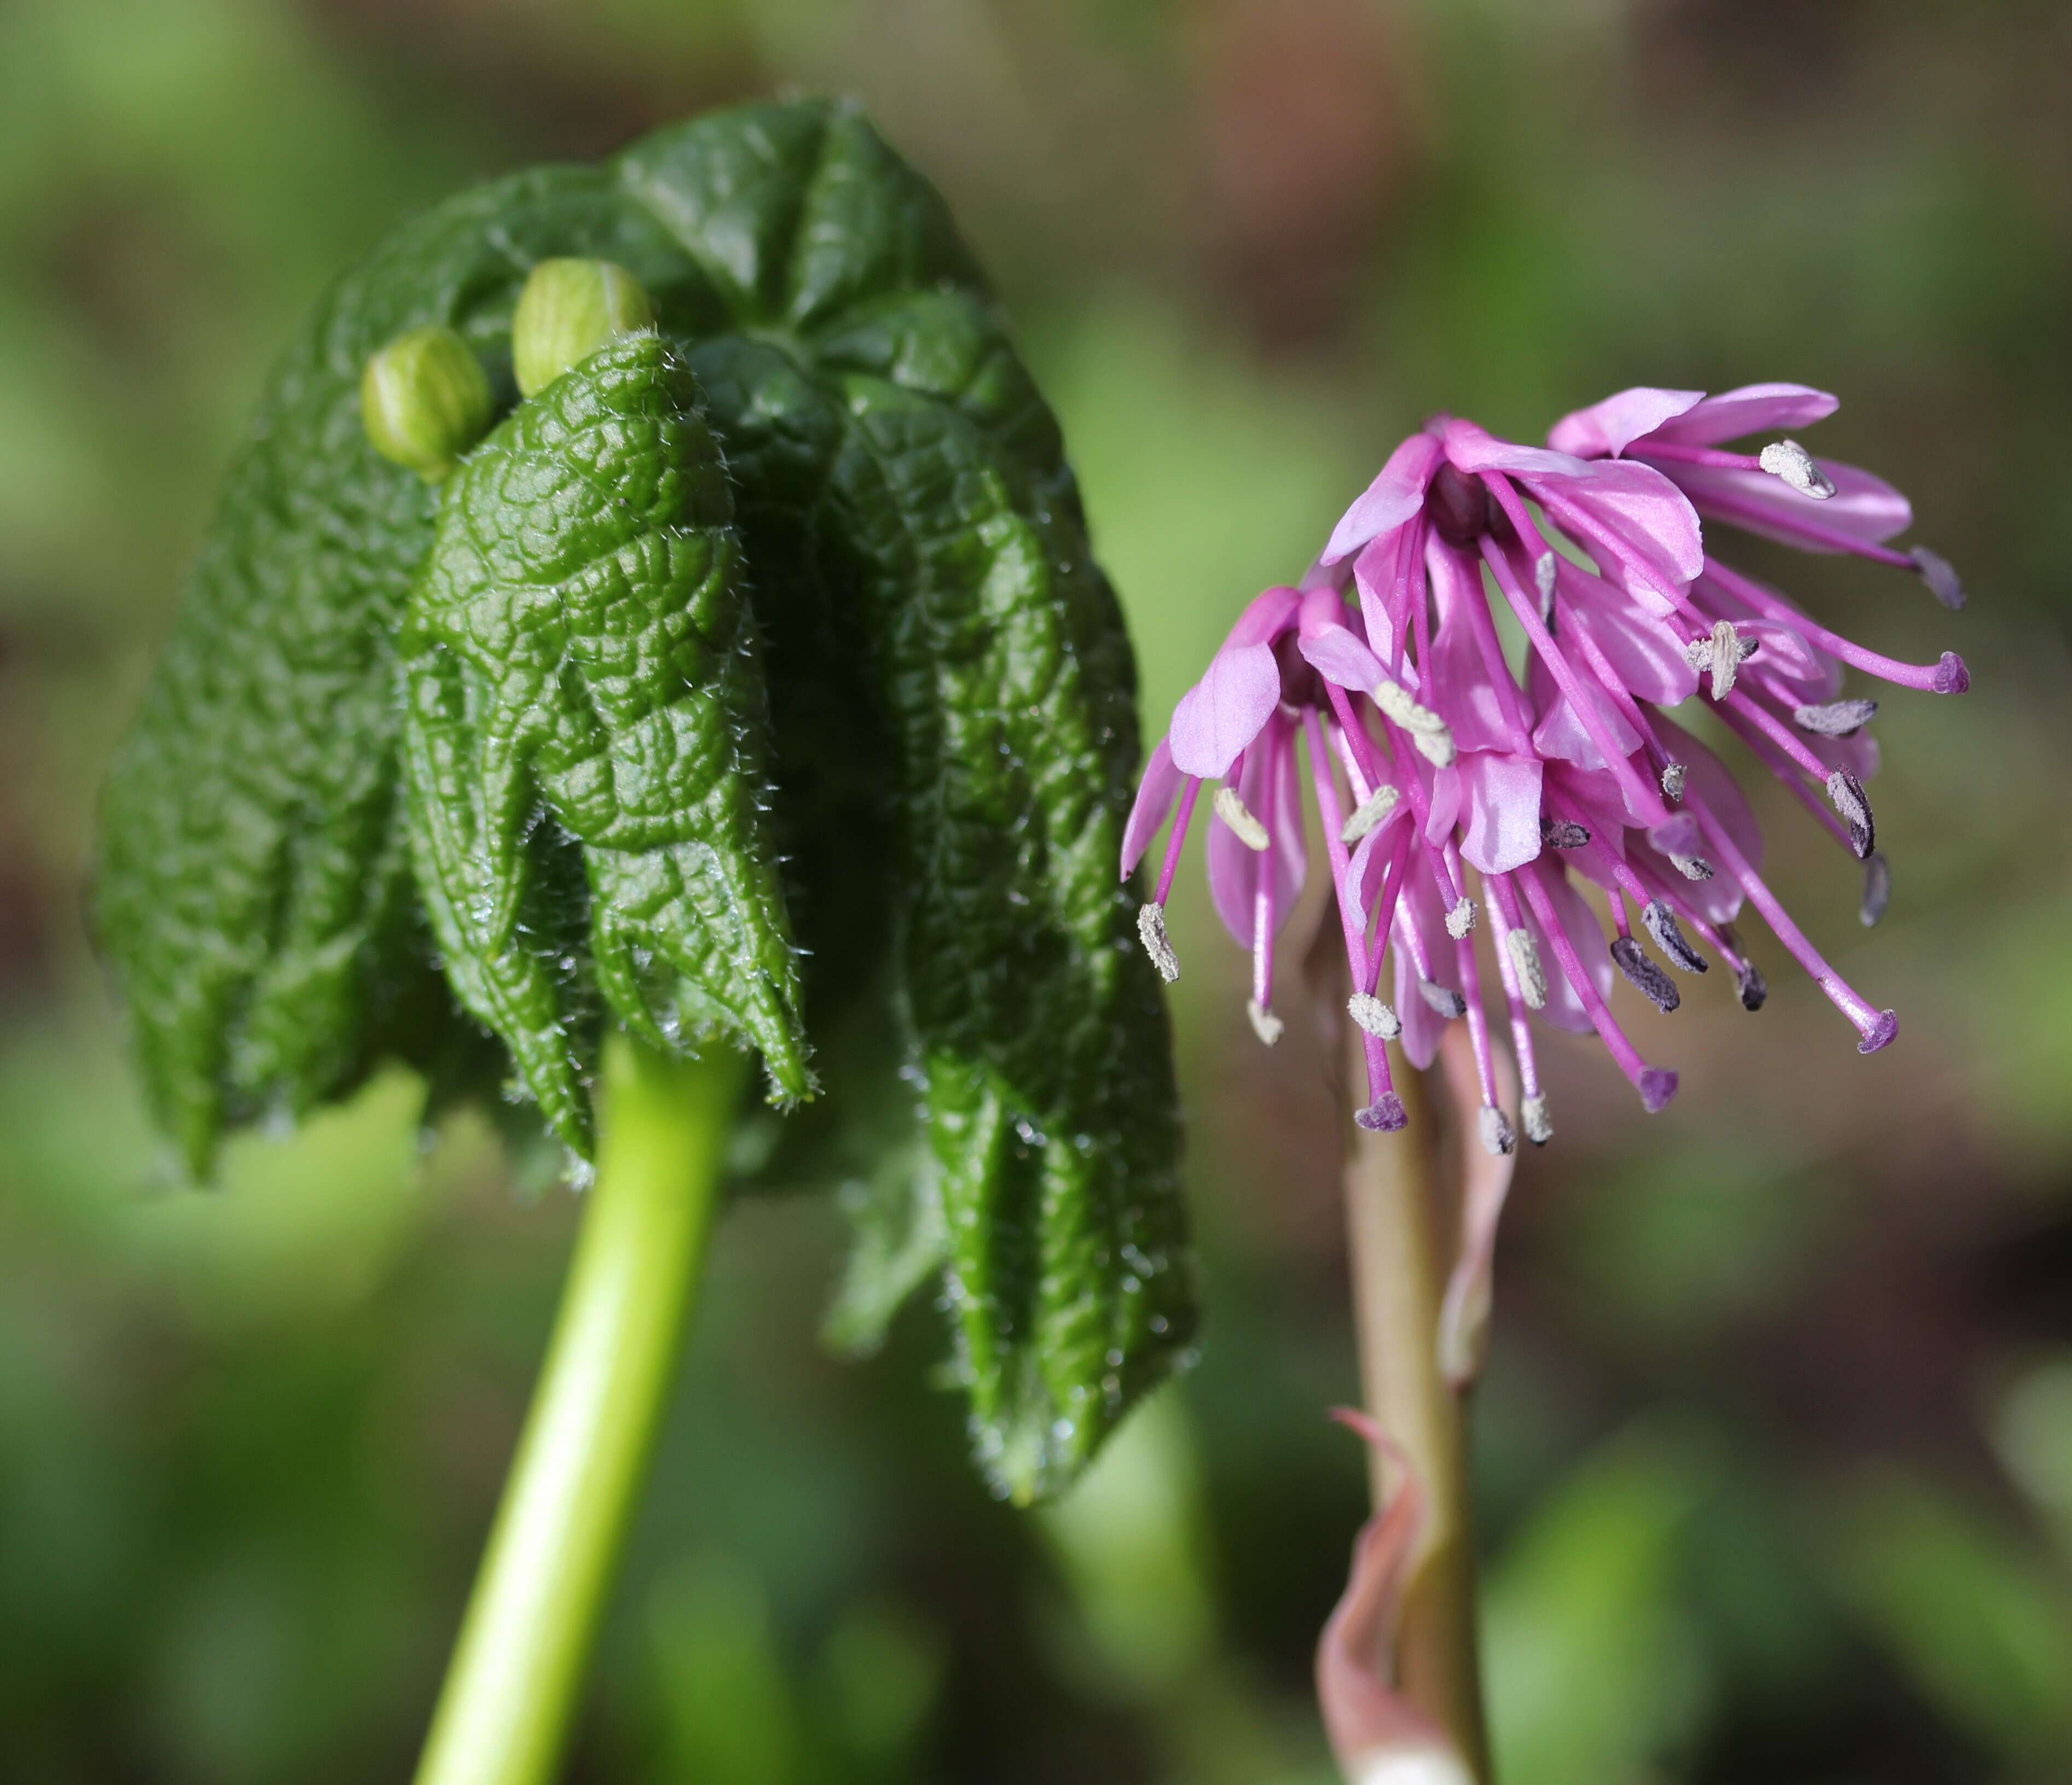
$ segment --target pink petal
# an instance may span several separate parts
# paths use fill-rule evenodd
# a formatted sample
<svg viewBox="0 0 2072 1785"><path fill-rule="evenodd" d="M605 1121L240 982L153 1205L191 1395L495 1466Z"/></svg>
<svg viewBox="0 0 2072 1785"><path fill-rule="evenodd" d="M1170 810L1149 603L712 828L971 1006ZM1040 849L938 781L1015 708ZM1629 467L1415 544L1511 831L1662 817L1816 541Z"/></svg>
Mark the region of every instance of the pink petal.
<svg viewBox="0 0 2072 1785"><path fill-rule="evenodd" d="M1462 792L1465 821L1461 840L1462 855L1477 869L1490 873L1507 872L1537 857L1542 847L1540 829L1542 766L1537 757L1520 757L1488 751L1464 752L1455 765Z"/></svg>
<svg viewBox="0 0 2072 1785"><path fill-rule="evenodd" d="M1421 432L1400 442L1372 483L1339 520L1320 559L1329 566L1352 554L1362 546L1402 525L1420 510L1425 490L1441 456L1438 441Z"/></svg>
<svg viewBox="0 0 2072 1785"><path fill-rule="evenodd" d="M1564 417L1548 432L1548 444L1556 450L1583 458L1618 455L1631 441L1651 433L1703 401L1704 393L1635 386Z"/></svg>
<svg viewBox="0 0 2072 1785"><path fill-rule="evenodd" d="M1424 590L1422 574L1426 528L1420 521L1405 524L1376 539L1362 549L1353 564L1363 623L1371 646L1384 660L1395 661L1397 655L1396 627L1406 627Z"/></svg>
<svg viewBox="0 0 2072 1785"><path fill-rule="evenodd" d="M1543 755L1566 760L1587 770L1603 769L1609 766L1567 696L1560 690L1547 667L1536 655L1528 667L1528 681L1535 711L1541 716L1532 734L1532 742ZM1599 702L1601 714L1623 759L1640 748L1642 739L1612 702L1608 698ZM1595 684L1585 671L1585 680Z"/></svg>
<svg viewBox="0 0 2072 1785"><path fill-rule="evenodd" d="M1639 700L1668 705L1677 705L1696 692L1699 677L1684 655L1682 640L1668 624L1637 610L1601 578L1581 573L1564 574L1561 593L1577 627L1601 652L1626 689Z"/></svg>
<svg viewBox="0 0 2072 1785"><path fill-rule="evenodd" d="M1276 930L1285 925L1301 893L1306 870L1306 853L1301 834L1301 792L1291 722L1276 714L1256 744L1245 751L1235 779L1239 794L1250 812L1266 822L1272 845L1266 852L1256 851L1240 840L1219 816L1211 816L1205 849L1212 901L1227 928L1242 948L1252 946L1254 903L1263 872L1273 872ZM1273 790L1271 814L1266 792L1270 781Z"/></svg>
<svg viewBox="0 0 2072 1785"><path fill-rule="evenodd" d="M1622 541L1644 573L1640 586L1650 593L1666 594L1672 606L1684 589L1703 570L1704 553L1699 517L1682 490L1661 471L1630 460L1589 461L1585 478L1529 478L1525 480L1531 492L1547 504L1558 502L1591 530ZM1593 549L1608 580L1632 589L1632 567L1606 561Z"/></svg>
<svg viewBox="0 0 2072 1785"><path fill-rule="evenodd" d="M1904 531L1913 524L1910 504L1906 496L1875 475L1853 466L1823 460L1817 462L1836 487L1835 496L1815 501L1765 471L1675 463L1667 469L1695 504L1734 526L1812 552L1834 552L1837 547L1808 539L1794 523L1837 531L1859 541L1878 544Z"/></svg>
<svg viewBox="0 0 2072 1785"><path fill-rule="evenodd" d="M1328 627L1298 639L1297 647L1302 656L1326 679L1341 687L1369 693L1384 677L1383 668L1374 653L1347 628L1341 625Z"/></svg>
<svg viewBox="0 0 2072 1785"><path fill-rule="evenodd" d="M1371 1445L1388 1450L1401 1482L1382 1511L1363 1526L1356 1537L1347 1586L1321 1635L1314 1667L1322 1717L1341 1772L1347 1780L1416 1779L1430 1785L1466 1785L1471 1776L1437 1725L1392 1687L1396 1636L1407 1573L1424 1520L1423 1489L1406 1455L1364 1414L1339 1409L1335 1416Z"/></svg>
<svg viewBox="0 0 2072 1785"><path fill-rule="evenodd" d="M1448 1021L1430 1008L1418 989L1420 977L1405 937L1414 926L1426 956L1439 971L1453 959L1452 942L1445 932L1443 911L1437 887L1421 862L1412 860L1393 925L1392 948L1395 960L1395 1007L1404 1026L1400 1041L1407 1058L1420 1070L1429 1067L1437 1052Z"/></svg>
<svg viewBox="0 0 2072 1785"><path fill-rule="evenodd" d="M1209 779L1222 779L1240 753L1247 750L1273 714L1281 697L1281 673L1272 647L1261 644L1227 644L1218 652L1202 679L1181 698L1175 709L1169 734L1172 760L1183 773Z"/></svg>
<svg viewBox="0 0 2072 1785"><path fill-rule="evenodd" d="M1600 919L1564 870L1543 874L1541 882L1562 928L1601 997L1610 997L1614 969ZM1587 1035L1594 1030L1592 1019L1565 973L1529 903L1524 903L1522 915L1540 952L1548 981L1548 1001L1540 1016L1548 1023L1572 1033Z"/></svg>
<svg viewBox="0 0 2072 1785"><path fill-rule="evenodd" d="M1455 418L1446 422L1442 435L1446 456L1456 470L1470 475L1494 471L1519 478L1536 477L1573 478L1589 475L1590 467L1584 460L1566 453L1515 443L1492 435L1473 422Z"/></svg>
<svg viewBox="0 0 2072 1785"><path fill-rule="evenodd" d="M1710 396L1666 421L1654 431L1655 438L1680 444L1706 446L1733 440L1747 434L1803 429L1833 413L1840 404L1834 396L1804 385L1788 383L1755 384Z"/></svg>
<svg viewBox="0 0 2072 1785"><path fill-rule="evenodd" d="M1169 813L1183 777L1173 759L1168 739L1161 738L1147 762L1125 829L1121 849L1120 874L1125 879L1133 872Z"/></svg>
<svg viewBox="0 0 2072 1785"><path fill-rule="evenodd" d="M1515 742L1514 734L1478 644L1474 613L1469 604L1486 603L1479 566L1434 538L1427 552L1427 566L1439 623L1418 689L1420 700L1447 722L1459 751L1508 750Z"/></svg>
<svg viewBox="0 0 2072 1785"><path fill-rule="evenodd" d="M1465 800L1460 764L1463 758L1457 758L1454 764L1436 771L1433 778L1424 840L1435 848L1442 848L1457 826Z"/></svg>

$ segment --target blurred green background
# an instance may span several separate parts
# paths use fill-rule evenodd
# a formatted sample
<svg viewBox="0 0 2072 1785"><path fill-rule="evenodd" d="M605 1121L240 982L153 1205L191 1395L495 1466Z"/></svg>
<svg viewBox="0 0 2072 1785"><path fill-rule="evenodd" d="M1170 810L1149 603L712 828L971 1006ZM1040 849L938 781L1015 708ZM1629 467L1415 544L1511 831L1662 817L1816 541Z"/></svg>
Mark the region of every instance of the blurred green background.
<svg viewBox="0 0 2072 1785"><path fill-rule="evenodd" d="M324 282L403 212L513 163L594 153L687 110L790 86L854 93L945 191L998 280L1073 442L1100 546L1130 608L1154 729L1245 597L1297 572L1396 438L1442 406L1523 437L1617 385L1804 379L1848 399L1815 444L1889 475L1974 590L1962 616L1865 565L1749 554L1843 629L1901 656L1963 652L1976 693L1887 701L1877 812L1899 890L1882 927L1857 927L1855 877L1781 797L1764 799L1777 882L1843 969L1905 1022L1876 1060L1770 947L1772 1004L1753 1019L1709 982L1649 1043L1684 1071L1682 1099L1651 1120L1593 1047L1549 1043L1560 1141L1523 1161L1499 1256L1496 1351L1474 1409L1490 1670L1506 1785L2062 1780L2072 1775L2072 926L2066 923L2067 566L2072 564L2072 8L1925 0L0 0L0 1779L260 1783L405 1777L540 1355L575 1214L566 1194L518 1195L480 1123L419 1136L415 1086L395 1077L298 1138L241 1143L220 1195L165 1195L78 914L95 788L161 636L223 463L273 352ZM1363 1511L1363 1458L1322 1413L1355 1392L1334 1165L1343 1125L1301 1039L1263 1056L1241 1017L1240 972L1190 872L1175 923L1190 973L1176 989L1209 1306L1200 1368L1131 1426L1083 1491L1038 1518L993 1504L964 1462L956 1400L926 1384L942 1334L923 1306L869 1363L832 1362L814 1336L841 1243L829 1199L745 1205L730 1217L601 1660L573 1772L590 1780L1319 1782L1331 1776L1307 1689L1309 1657Z"/></svg>

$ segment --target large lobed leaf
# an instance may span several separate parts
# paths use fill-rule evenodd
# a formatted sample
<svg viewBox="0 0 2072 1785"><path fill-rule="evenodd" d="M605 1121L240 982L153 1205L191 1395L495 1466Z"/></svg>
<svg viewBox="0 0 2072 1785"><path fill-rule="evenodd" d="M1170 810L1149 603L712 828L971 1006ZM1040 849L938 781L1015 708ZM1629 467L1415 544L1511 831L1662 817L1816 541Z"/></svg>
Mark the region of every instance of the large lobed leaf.
<svg viewBox="0 0 2072 1785"><path fill-rule="evenodd" d="M331 293L269 386L107 799L99 925L130 1005L152 1100L193 1169L205 1169L221 1127L342 1095L386 1051L464 1079L495 1056L434 992L437 962L462 1006L498 1035L551 1127L583 1144L589 1051L600 1003L661 1039L729 1029L760 1047L779 1095L808 1088L786 911L804 956L806 1019L834 1104L870 1119L789 1125L828 1141L823 1167L860 1133L880 1182L861 1257L896 1259L898 1289L943 1255L983 1458L1001 1486L1025 1497L1067 1479L1135 1395L1182 1357L1192 1323L1166 1021L1112 870L1137 753L1131 655L1112 593L1093 560L1062 443L938 197L850 110L807 103L751 106L661 131L599 167L538 170L468 193L407 225ZM533 262L571 253L626 264L655 297L662 338L612 348L515 410L435 500L364 445L356 409L360 368L394 333L429 321L459 327L508 389L510 312ZM847 1337L867 1343L891 1298L851 1294ZM927 1144L906 1144L886 1100L912 1108ZM766 764L776 790L768 825L755 809Z"/></svg>

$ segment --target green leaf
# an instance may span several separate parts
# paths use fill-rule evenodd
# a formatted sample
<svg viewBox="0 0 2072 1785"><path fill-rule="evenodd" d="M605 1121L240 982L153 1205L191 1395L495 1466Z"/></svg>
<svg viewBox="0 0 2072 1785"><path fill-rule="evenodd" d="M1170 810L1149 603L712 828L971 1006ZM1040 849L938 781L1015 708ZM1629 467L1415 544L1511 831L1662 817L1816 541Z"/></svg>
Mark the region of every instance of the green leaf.
<svg viewBox="0 0 2072 1785"><path fill-rule="evenodd" d="M402 635L408 654L405 751L417 881L456 997L508 1045L521 1078L557 1133L586 1151L590 1022L596 992L628 1029L665 1049L730 1035L760 1049L777 1095L798 1098L812 1090L794 952L764 821L765 693L725 473L688 368L651 331L607 346L526 401L471 454L449 486ZM587 885L589 980L581 980L546 853L578 849Z"/></svg>
<svg viewBox="0 0 2072 1785"><path fill-rule="evenodd" d="M405 226L332 290L269 387L107 800L98 925L130 1007L154 1104L193 1170L205 1169L222 1127L339 1098L389 1053L419 1063L450 1094L487 1088L508 1061L555 1132L582 1145L588 1063L605 1015L665 1039L722 1027L754 1039L780 1092L807 1088L800 1008L828 1096L791 1122L769 1176L814 1158L879 1186L857 1202L866 1257L898 1261L848 1337L866 1341L898 1285L948 1236L950 1294L980 1454L1002 1490L1027 1498L1067 1480L1138 1394L1186 1358L1193 1321L1167 1020L1114 870L1138 755L1133 658L1113 593L1096 565L1060 438L939 199L851 109L808 101L750 106L663 130L598 167L536 169L462 195ZM534 263L583 256L625 266L653 298L660 335L639 385L651 444L587 467L574 402L597 361L517 408L508 338L516 296ZM455 327L480 356L506 420L457 471L443 501L367 446L356 414L361 368L397 333L434 323ZM581 613L548 612L547 593L631 553L644 568ZM621 778L665 738L685 746L684 772L650 810ZM666 463L687 509L620 496ZM641 668L619 705L606 658L635 635ZM766 763L775 808L754 810Z"/></svg>

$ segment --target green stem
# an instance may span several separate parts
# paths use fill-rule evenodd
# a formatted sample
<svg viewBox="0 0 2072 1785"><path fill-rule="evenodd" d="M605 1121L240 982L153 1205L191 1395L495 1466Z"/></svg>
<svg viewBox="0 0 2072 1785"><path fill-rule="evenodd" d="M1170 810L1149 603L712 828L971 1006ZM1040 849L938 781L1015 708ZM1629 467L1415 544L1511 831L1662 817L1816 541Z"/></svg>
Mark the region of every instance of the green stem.
<svg viewBox="0 0 2072 1785"><path fill-rule="evenodd" d="M1441 1191L1436 1117L1421 1075L1404 1065L1395 1080L1411 1115L1408 1129L1396 1133L1359 1133L1346 1163L1345 1185L1355 1318L1367 1409L1406 1455L1423 1488L1425 1516L1404 1577L1395 1654L1396 1680L1404 1695L1444 1729L1477 1782L1490 1779L1479 1673L1472 1499L1461 1398L1444 1377L1439 1353L1440 1311L1454 1249L1448 1236L1458 1213ZM1379 1511L1394 1493L1393 1466L1379 1454L1374 1460L1374 1502Z"/></svg>
<svg viewBox="0 0 2072 1785"><path fill-rule="evenodd" d="M550 1345L417 1775L417 1785L545 1785L556 1771L670 1382L717 1201L721 1166L746 1063L731 1054L700 1062L677 1062L620 1036L607 1046L597 1178L591 1190Z"/></svg>

